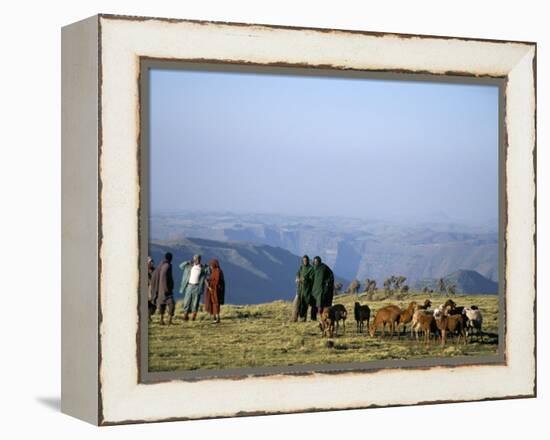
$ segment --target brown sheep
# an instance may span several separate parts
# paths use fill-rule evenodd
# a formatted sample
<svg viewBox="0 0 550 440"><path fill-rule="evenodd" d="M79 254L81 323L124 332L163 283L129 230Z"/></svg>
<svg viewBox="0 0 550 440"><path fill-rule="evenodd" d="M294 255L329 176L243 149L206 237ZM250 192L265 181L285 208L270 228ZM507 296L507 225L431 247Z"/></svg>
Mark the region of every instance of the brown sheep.
<svg viewBox="0 0 550 440"><path fill-rule="evenodd" d="M457 306L455 302L450 299L443 304L442 308L446 307L446 306L450 307L448 315L463 315L464 323L464 328L466 329L466 333L468 333L468 330L473 324L470 323L470 317L468 313L466 313L466 309L474 310L478 310L478 307L474 305L470 306L469 308L464 306Z"/></svg>
<svg viewBox="0 0 550 440"><path fill-rule="evenodd" d="M419 310L427 310L432 306L432 302L428 299L426 299L423 305L418 305L417 308Z"/></svg>
<svg viewBox="0 0 550 440"><path fill-rule="evenodd" d="M331 307L324 307L320 315L320 327L322 332L321 337L327 336L331 339L334 335L336 317L335 310Z"/></svg>
<svg viewBox="0 0 550 440"><path fill-rule="evenodd" d="M449 314L450 310L450 306L446 306L442 311L438 310L434 313L434 317L436 325L441 334L441 345L445 345L447 332L458 335L456 343L458 344L462 335L464 342L466 344L464 318L462 314L458 315L453 315Z"/></svg>
<svg viewBox="0 0 550 440"><path fill-rule="evenodd" d="M451 299L449 299L444 303L442 308L450 307L451 310L455 308L456 307L456 303Z"/></svg>
<svg viewBox="0 0 550 440"><path fill-rule="evenodd" d="M401 309L397 306L393 305L388 305L378 310L376 314L373 322L370 326L369 331L371 338L375 335L376 330L380 327L382 327L382 337L386 336L385 335L385 329L387 323L391 332L391 339L393 336L396 324L399 322L399 318L401 313Z"/></svg>
<svg viewBox="0 0 550 440"><path fill-rule="evenodd" d="M443 309L447 307L449 308L448 314L451 315L459 315L463 314L464 306L457 306L455 302L453 300L449 299L448 299L443 305L441 309Z"/></svg>
<svg viewBox="0 0 550 440"><path fill-rule="evenodd" d="M418 341L418 334L420 330L424 332L425 343L428 344L429 342L431 333L436 333L437 329L434 317L432 313L422 310L418 310L414 313L411 328L411 335L414 329L417 341Z"/></svg>
<svg viewBox="0 0 550 440"><path fill-rule="evenodd" d="M417 302L413 301L412 300L406 309L402 310L397 327L398 337L399 335L399 329L402 325L403 327L403 333L405 333L407 324L412 321L413 315L417 306Z"/></svg>
<svg viewBox="0 0 550 440"><path fill-rule="evenodd" d="M359 302L355 302L354 307L354 315L356 322L357 327L357 331L361 333L363 332L364 321L368 322L367 323L367 328L369 328L370 314L370 309L368 305L362 305L361 306Z"/></svg>
<svg viewBox="0 0 550 440"><path fill-rule="evenodd" d="M336 327L335 331L337 332L337 331L339 327L339 321L343 321L343 329L345 333L345 323L347 316L347 310L344 305L340 304L336 304L332 306L332 307L335 313L335 321Z"/></svg>

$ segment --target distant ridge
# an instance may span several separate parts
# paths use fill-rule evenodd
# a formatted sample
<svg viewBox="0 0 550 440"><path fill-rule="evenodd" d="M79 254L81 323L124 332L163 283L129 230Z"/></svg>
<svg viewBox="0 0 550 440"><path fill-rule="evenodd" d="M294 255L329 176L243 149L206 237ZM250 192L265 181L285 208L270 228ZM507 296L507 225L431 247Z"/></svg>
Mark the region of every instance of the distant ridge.
<svg viewBox="0 0 550 440"><path fill-rule="evenodd" d="M455 285L457 293L476 294L498 294L498 283L495 282L485 277L476 271L472 270L458 270L443 277L446 286ZM427 279L416 281L413 285L414 290L421 290L426 287L437 290L438 280L434 278Z"/></svg>
<svg viewBox="0 0 550 440"><path fill-rule="evenodd" d="M182 274L179 265L182 261L190 260L194 254L202 255L203 263L208 263L213 257L218 259L225 275L227 291L226 302L233 304L253 304L271 302L275 300L292 300L295 295L295 276L300 264L300 256L295 255L288 251L279 247L235 241L220 241L198 238L183 238L178 240L168 241L151 241L149 251L156 264L161 261L165 252L170 252L174 255L173 264L173 273L178 295ZM344 283L348 281L339 279Z"/></svg>
<svg viewBox="0 0 550 440"><path fill-rule="evenodd" d="M437 221L429 223L400 223L384 221L335 217L300 217L277 214L200 213L187 212L178 214L151 215L150 233L153 240L177 239L192 237L221 241L236 241L282 248L297 256L307 253L311 256L318 255L339 275L349 280L356 278L362 282L367 278L375 279L381 286L385 278L394 275L405 275L410 285L416 280L441 277L459 269L473 270L494 281L498 281L499 242L497 230L492 226L475 226Z"/></svg>

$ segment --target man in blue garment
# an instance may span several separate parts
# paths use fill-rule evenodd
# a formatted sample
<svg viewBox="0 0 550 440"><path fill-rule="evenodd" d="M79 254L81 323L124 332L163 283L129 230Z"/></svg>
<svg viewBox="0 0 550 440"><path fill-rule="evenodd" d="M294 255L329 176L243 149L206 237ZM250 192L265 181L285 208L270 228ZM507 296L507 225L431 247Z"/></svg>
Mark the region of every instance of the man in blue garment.
<svg viewBox="0 0 550 440"><path fill-rule="evenodd" d="M180 269L183 270L182 281L180 288L180 293L184 295L183 303L184 321L189 321L189 314L192 313L192 318L193 322L196 318L199 306L200 297L204 289L209 270L208 265L201 264L201 255L194 255L192 261L185 261L180 264Z"/></svg>

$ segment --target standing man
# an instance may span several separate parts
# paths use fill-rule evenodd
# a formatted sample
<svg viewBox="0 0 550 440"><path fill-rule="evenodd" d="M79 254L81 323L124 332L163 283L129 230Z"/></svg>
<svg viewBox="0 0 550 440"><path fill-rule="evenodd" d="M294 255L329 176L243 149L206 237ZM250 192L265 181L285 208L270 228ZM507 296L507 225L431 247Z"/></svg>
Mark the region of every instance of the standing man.
<svg viewBox="0 0 550 440"><path fill-rule="evenodd" d="M172 273L172 266L171 262L173 257L171 253L167 252L164 257L164 259L154 271L151 276L151 301L154 306L158 308L160 315L160 324L164 326L164 314L167 309L169 317L168 325L172 324L172 320L175 309L175 304L173 294L174 283Z"/></svg>
<svg viewBox="0 0 550 440"><path fill-rule="evenodd" d="M320 257L316 256L313 260L313 276L312 295L314 298L317 309L316 312L322 313L323 308L332 306L332 302L334 294L334 276L332 270L327 265L322 262Z"/></svg>
<svg viewBox="0 0 550 440"><path fill-rule="evenodd" d="M224 304L225 294L225 284L224 275L217 259L212 259L209 263L209 276L206 282L206 289L204 305L205 305L205 310L212 315L214 323L220 323L220 307Z"/></svg>
<svg viewBox="0 0 550 440"><path fill-rule="evenodd" d="M200 297L204 289L206 277L209 273L208 265L201 265L201 255L194 255L192 261L184 261L179 266L183 271L182 281L180 291L184 295L183 304L183 308L184 314L183 318L186 322L189 318L189 313L192 313L192 320L195 321L199 306Z"/></svg>
<svg viewBox="0 0 550 440"><path fill-rule="evenodd" d="M297 289L298 313L298 317L304 322L306 322L308 306L311 306L311 319L316 320L315 304L313 296L312 298L313 276L313 268L310 264L309 256L305 254L302 258L302 263L296 275Z"/></svg>

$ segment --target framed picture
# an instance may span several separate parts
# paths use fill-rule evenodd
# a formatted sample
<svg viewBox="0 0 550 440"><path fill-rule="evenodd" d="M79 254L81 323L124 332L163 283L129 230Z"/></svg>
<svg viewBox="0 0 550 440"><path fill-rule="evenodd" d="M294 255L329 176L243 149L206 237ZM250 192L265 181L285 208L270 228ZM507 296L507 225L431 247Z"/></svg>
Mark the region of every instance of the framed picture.
<svg viewBox="0 0 550 440"><path fill-rule="evenodd" d="M535 43L103 15L99 15L62 28L62 187L63 191L62 411L99 425L529 397L536 396L535 272L536 244L536 47Z"/></svg>

